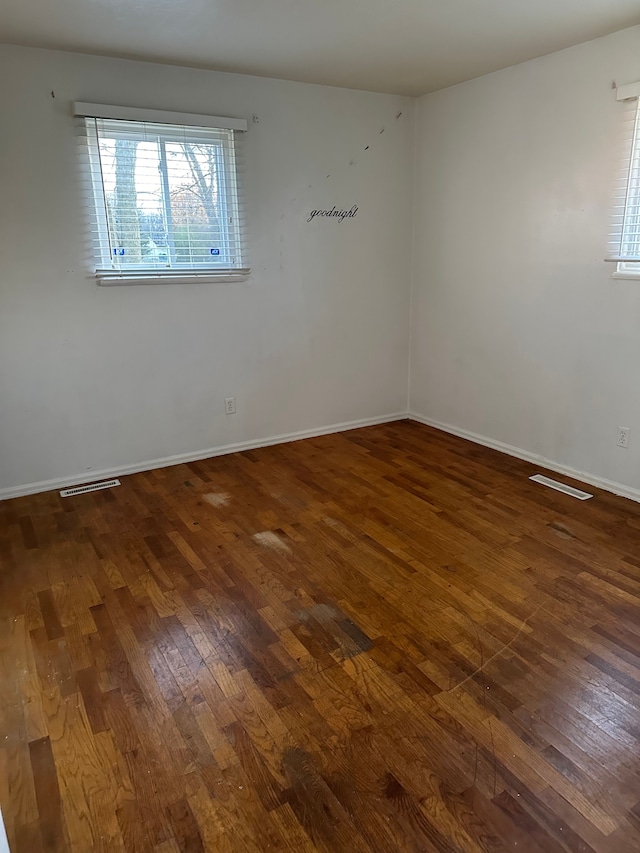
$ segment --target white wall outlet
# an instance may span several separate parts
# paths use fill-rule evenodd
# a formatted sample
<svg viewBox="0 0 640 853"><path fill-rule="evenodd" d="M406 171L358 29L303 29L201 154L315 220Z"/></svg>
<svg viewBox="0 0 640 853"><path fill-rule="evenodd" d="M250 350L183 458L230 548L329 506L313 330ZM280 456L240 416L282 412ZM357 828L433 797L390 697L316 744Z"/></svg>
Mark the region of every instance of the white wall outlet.
<svg viewBox="0 0 640 853"><path fill-rule="evenodd" d="M624 448L628 448L629 446L630 428L624 427L619 427L618 431L618 435L617 446Z"/></svg>
<svg viewBox="0 0 640 853"><path fill-rule="evenodd" d="M225 405L225 413L228 415L236 413L236 406L235 397L226 397L224 401Z"/></svg>

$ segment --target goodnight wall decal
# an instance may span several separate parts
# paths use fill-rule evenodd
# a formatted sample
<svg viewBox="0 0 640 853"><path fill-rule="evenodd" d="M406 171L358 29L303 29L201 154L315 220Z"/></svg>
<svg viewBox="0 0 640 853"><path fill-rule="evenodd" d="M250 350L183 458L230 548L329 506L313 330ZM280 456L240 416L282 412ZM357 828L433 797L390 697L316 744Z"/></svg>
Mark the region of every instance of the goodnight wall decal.
<svg viewBox="0 0 640 853"><path fill-rule="evenodd" d="M334 206L329 210L325 210L315 209L310 212L307 222L311 222L316 216L337 218L338 222L342 222L347 218L352 218L356 216L359 209L357 205L353 205L349 210L343 209L338 209Z"/></svg>

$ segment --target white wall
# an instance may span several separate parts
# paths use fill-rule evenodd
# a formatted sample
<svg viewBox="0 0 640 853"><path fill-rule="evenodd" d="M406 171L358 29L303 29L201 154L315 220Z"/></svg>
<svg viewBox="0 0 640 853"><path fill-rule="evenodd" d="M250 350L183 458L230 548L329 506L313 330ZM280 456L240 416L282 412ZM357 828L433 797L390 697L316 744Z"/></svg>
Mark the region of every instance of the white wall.
<svg viewBox="0 0 640 853"><path fill-rule="evenodd" d="M404 412L406 388L414 153L416 171L410 389L410 410L425 418L640 490L640 281L613 281L603 260L622 111L610 85L640 79L640 27L636 27L427 96L417 102L416 146L413 150L412 99L157 65L14 47L0 47L0 350L0 497L49 479L87 480L93 472L142 465L145 461ZM70 104L75 99L260 118L247 133L245 180L253 273L245 284L100 288L87 276L84 218ZM359 216L340 225L331 219L306 222L310 209L359 204ZM629 450L615 447L618 424L632 428ZM235 394L239 413L225 417L222 398Z"/></svg>
<svg viewBox="0 0 640 853"><path fill-rule="evenodd" d="M406 410L413 139L413 99L151 64L5 46L0 48L0 422L0 488L5 495L22 486L55 478L91 479L90 472L139 464L148 460L365 418L377 418ZM84 218L70 102L77 100L245 117L250 121L245 146L245 180L252 274L247 283L99 288L87 275ZM358 217L340 223L325 218L306 223L311 208L359 205ZM223 397L236 395L237 415L224 416Z"/></svg>
<svg viewBox="0 0 640 853"><path fill-rule="evenodd" d="M420 98L416 116L417 150L414 289L412 311L410 409L423 417L540 455L570 467L640 489L640 281L611 280L612 267L604 263L610 196L617 173L619 135L624 106L616 101L610 85L640 80L640 26ZM618 425L631 427L630 449L616 448Z"/></svg>

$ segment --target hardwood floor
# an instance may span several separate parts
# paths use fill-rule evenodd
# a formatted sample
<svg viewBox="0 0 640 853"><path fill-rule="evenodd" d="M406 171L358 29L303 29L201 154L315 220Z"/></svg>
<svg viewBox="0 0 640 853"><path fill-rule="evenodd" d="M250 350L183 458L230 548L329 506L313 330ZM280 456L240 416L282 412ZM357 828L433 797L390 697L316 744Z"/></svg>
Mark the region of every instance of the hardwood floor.
<svg viewBox="0 0 640 853"><path fill-rule="evenodd" d="M584 503L527 481L533 466L410 422L400 422L129 476L117 488L62 500L55 492L0 503L1 596L0 601L0 801L12 853L119 851L316 851L465 851L638 853L640 840L640 505L603 493Z"/></svg>

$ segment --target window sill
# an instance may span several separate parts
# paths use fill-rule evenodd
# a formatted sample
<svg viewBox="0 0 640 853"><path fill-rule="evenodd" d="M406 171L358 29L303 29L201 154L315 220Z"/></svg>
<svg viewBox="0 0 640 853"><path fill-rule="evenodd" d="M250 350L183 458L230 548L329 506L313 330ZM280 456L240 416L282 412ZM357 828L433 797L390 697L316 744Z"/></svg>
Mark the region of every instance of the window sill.
<svg viewBox="0 0 640 853"><path fill-rule="evenodd" d="M640 271L636 272L622 272L617 271L611 274L611 279L624 280L640 280Z"/></svg>
<svg viewBox="0 0 640 853"><path fill-rule="evenodd" d="M218 283L246 281L250 273L249 267L237 270L220 272L202 271L178 272L174 273L156 272L132 273L118 273L102 271L98 271L95 276L96 282L99 286L154 285L202 283Z"/></svg>

